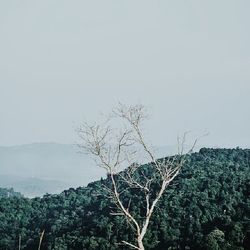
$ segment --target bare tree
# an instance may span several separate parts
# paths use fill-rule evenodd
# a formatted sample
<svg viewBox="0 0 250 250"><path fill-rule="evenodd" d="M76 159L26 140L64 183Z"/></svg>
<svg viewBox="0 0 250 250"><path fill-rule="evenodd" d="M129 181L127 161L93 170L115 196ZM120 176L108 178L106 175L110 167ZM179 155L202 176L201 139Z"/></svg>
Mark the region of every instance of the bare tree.
<svg viewBox="0 0 250 250"><path fill-rule="evenodd" d="M144 247L143 240L148 228L153 213L159 201L167 187L178 174L184 162L184 146L186 134L180 139L178 139L178 154L172 157L168 157L163 159L157 159L154 152L145 139L142 127L144 121L147 117L144 105L127 106L120 103L105 123L91 125L87 123L82 124L77 131L82 143L78 143L81 149L93 156L98 166L105 169L112 183L112 187L105 186L105 189L108 193L110 198L116 206L116 211L110 214L123 216L135 232L135 243L124 241L122 243L132 248L141 250L145 249ZM136 215L131 209L132 200L127 201L124 197L124 186L120 185L122 181L128 189L137 189L144 197L144 201L145 207L142 214ZM151 162L148 165L151 171L149 175L144 171L141 164L133 163L143 158L144 162ZM113 129L110 121L117 118L120 122L120 129ZM126 171L121 171L126 167Z"/></svg>

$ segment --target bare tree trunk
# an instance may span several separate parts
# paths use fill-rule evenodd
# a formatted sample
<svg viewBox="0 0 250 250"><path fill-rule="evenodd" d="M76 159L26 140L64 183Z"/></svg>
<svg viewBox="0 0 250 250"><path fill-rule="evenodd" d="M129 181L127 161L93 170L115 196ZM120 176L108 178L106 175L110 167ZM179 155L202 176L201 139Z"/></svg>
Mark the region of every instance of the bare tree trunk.
<svg viewBox="0 0 250 250"><path fill-rule="evenodd" d="M21 235L19 235L19 245L18 249L21 250Z"/></svg>
<svg viewBox="0 0 250 250"><path fill-rule="evenodd" d="M39 243L38 250L42 249L41 248L42 241L44 236L45 230L43 230L40 236Z"/></svg>
<svg viewBox="0 0 250 250"><path fill-rule="evenodd" d="M143 243L142 239L143 240L143 238L141 236L141 234L137 239L138 245L138 249L141 250L145 250Z"/></svg>

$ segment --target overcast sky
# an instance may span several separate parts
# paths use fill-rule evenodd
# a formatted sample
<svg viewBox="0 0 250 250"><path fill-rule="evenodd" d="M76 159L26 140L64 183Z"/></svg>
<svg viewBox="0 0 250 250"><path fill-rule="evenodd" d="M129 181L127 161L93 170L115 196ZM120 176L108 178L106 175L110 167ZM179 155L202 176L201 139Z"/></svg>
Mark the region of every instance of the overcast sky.
<svg viewBox="0 0 250 250"><path fill-rule="evenodd" d="M198 0L156 1L103 1L65 0L19 1L0 1L0 145L4 146L37 142L47 142L74 143L76 138L74 128L82 119L96 120L100 111L108 111L120 101L130 104L141 103L148 107L151 118L146 127L152 142L158 145L170 145L175 143L177 134L190 129L195 136L207 131L211 134L201 140L201 145L227 147L250 147L250 0L219 0L202 1Z"/></svg>

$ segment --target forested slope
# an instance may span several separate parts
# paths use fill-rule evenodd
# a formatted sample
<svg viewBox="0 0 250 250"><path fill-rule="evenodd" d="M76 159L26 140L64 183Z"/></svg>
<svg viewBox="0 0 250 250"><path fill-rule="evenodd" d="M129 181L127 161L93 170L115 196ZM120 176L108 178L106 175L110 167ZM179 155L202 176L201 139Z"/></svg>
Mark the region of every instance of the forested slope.
<svg viewBox="0 0 250 250"><path fill-rule="evenodd" d="M180 174L168 188L154 215L145 239L145 249L249 249L250 231L250 150L234 149L210 149L202 148L199 153L194 153L189 156ZM19 234L22 240L22 249L37 249L40 233L45 229L45 235L41 249L127 249L128 248L118 244L123 240L133 241L133 234L128 224L120 217L110 215L113 206L102 192L102 184L110 181L107 179L91 183L86 187L66 190L59 195L46 195L42 198L30 199L19 197L0 198L0 249L18 249ZM144 208L142 197L135 191L127 194L128 198L133 196L135 202L131 209L138 213Z"/></svg>

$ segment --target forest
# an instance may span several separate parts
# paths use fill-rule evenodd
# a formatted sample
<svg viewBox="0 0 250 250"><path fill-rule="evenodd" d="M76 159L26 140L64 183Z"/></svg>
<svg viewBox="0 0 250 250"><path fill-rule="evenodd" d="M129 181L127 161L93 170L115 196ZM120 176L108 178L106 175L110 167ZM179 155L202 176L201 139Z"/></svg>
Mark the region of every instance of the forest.
<svg viewBox="0 0 250 250"><path fill-rule="evenodd" d="M144 240L145 248L162 250L171 249L239 250L250 249L250 150L237 148L233 149L215 149L203 148L199 151L186 156L186 161L180 173L167 188L154 213ZM46 194L41 198L28 199L13 190L0 189L0 250L7 250L19 249L26 250L38 249L40 234L45 231L41 246L41 250L78 250L82 249L93 250L103 250L128 249L128 247L121 244L122 240L133 242L134 238L131 228L123 216L110 215L114 205L106 195L102 185L110 185L109 177L90 183L86 187L72 188L57 195ZM140 194L135 189L125 194L128 200L133 199L131 210L140 217L145 205ZM149 174L150 163L139 167Z"/></svg>

